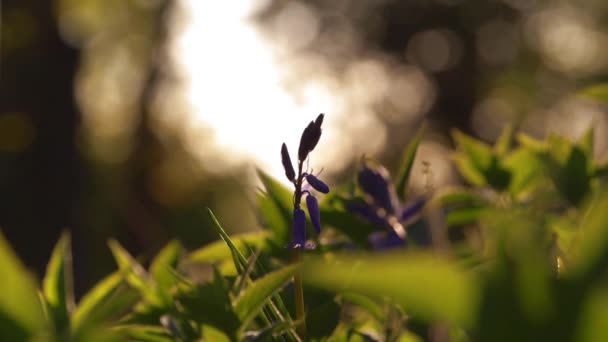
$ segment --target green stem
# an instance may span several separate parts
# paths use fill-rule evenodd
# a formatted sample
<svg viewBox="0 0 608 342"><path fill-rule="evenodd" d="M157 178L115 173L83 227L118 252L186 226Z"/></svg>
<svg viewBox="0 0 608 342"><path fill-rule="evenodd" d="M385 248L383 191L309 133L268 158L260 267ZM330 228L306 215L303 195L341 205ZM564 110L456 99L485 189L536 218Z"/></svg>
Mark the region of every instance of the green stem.
<svg viewBox="0 0 608 342"><path fill-rule="evenodd" d="M297 271L294 276L294 293L295 297L296 317L296 331L302 341L306 341L306 327L305 316L304 297L302 279L300 271ZM293 251L293 262L296 264L300 262L301 254L301 249L296 247Z"/></svg>

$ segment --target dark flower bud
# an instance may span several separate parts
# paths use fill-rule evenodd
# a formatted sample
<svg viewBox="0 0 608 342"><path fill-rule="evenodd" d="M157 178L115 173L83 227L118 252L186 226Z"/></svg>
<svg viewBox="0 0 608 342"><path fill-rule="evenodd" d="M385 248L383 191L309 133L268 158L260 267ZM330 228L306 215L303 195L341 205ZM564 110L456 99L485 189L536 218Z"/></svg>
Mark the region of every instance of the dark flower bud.
<svg viewBox="0 0 608 342"><path fill-rule="evenodd" d="M304 211L298 207L294 209L293 216L293 231L292 248L300 248L305 247L306 239L306 220Z"/></svg>
<svg viewBox="0 0 608 342"><path fill-rule="evenodd" d="M324 118L324 114L322 113L320 114L319 114L317 118L316 118L314 122L316 127L320 129L322 125Z"/></svg>
<svg viewBox="0 0 608 342"><path fill-rule="evenodd" d="M295 171L293 167L287 147L285 143L282 144L281 153L281 158L285 173L287 177L291 182L295 182Z"/></svg>
<svg viewBox="0 0 608 342"><path fill-rule="evenodd" d="M319 115L314 122L314 129L312 135L311 142L309 148L309 152L313 150L316 146L320 139L322 132L322 128L321 128L323 121L324 117L323 113L319 114Z"/></svg>
<svg viewBox="0 0 608 342"><path fill-rule="evenodd" d="M384 167L375 165L368 161L364 161L361 169L358 174L358 182L359 186L366 194L370 196L375 204L385 210L389 214L395 214L398 201L394 187L390 179L388 172Z"/></svg>
<svg viewBox="0 0 608 342"><path fill-rule="evenodd" d="M308 210L311 221L317 232L319 234L321 229L320 214L319 205L318 207L318 202L315 196L308 194L306 200Z"/></svg>
<svg viewBox="0 0 608 342"><path fill-rule="evenodd" d="M312 174L308 174L306 177L307 182L311 185L311 187L320 192L326 194L330 191L329 187L324 182L320 180Z"/></svg>
<svg viewBox="0 0 608 342"><path fill-rule="evenodd" d="M398 217L399 221L403 221L407 220L411 218L420 212L424 207L427 201L427 200L426 196L422 196L409 205L401 209L401 210Z"/></svg>
<svg viewBox="0 0 608 342"><path fill-rule="evenodd" d="M316 130L314 122L311 121L308 125L304 130L302 134L298 151L298 161L304 161L308 155L311 150L310 147L314 139L315 131Z"/></svg>

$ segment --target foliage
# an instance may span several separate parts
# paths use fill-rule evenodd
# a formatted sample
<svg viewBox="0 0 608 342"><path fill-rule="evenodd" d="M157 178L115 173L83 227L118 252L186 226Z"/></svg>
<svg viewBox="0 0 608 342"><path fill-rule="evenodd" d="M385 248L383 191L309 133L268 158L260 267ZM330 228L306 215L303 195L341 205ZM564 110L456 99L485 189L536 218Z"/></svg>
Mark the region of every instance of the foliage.
<svg viewBox="0 0 608 342"><path fill-rule="evenodd" d="M5 280L0 285L0 332L4 339L15 341L119 341L126 340L149 341L299 341L293 303L293 276L300 275L305 283L307 335L310 341L425 341L443 337L455 341L601 341L608 333L606 275L608 264L608 201L605 177L606 164L593 160L593 130L575 142L553 134L540 141L508 128L495 145L490 145L455 130L453 136L457 146L453 159L467 187L430 191L412 205L405 192L422 133L417 134L404 153L401 170L394 181L382 166L364 160L358 180L339 186L319 204L325 226L321 235L315 235L317 249L305 251L303 262L291 263L287 247L291 222L290 191L262 171L258 172L265 188L257 198L265 230L230 237L210 210L200 212L209 216L221 240L189 252L176 240L170 243L146 266L114 240L108 243L118 266L116 272L101 280L78 301L74 301L69 235L63 234L52 253L45 276L39 284L23 266L6 241L0 236L0 260ZM399 227L406 229L398 244L377 244L373 238L378 232L393 232ZM369 208L378 208L378 200L393 196L394 213Z"/></svg>

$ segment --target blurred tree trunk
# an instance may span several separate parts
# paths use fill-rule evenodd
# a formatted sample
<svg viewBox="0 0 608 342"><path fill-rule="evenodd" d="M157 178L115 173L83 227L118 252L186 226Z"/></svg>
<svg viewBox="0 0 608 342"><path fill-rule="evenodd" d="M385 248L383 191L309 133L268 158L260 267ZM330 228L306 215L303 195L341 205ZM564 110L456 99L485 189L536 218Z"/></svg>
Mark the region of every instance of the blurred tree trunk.
<svg viewBox="0 0 608 342"><path fill-rule="evenodd" d="M142 251L149 256L158 251L168 240L167 230L161 226L163 213L166 209L152 196L150 179L152 173L162 160L164 149L152 131L150 116L151 112L151 104L156 94L157 88L162 80L161 64L164 60L164 53L167 34L166 18L171 9L171 0L165 0L157 7L154 19L152 24L151 49L147 55L149 59L145 62L148 66L144 83L141 90L138 108L139 119L134 138L134 147L127 162L128 182L130 194L127 206L127 225L131 233L135 235L137 241L129 247L133 250Z"/></svg>
<svg viewBox="0 0 608 342"><path fill-rule="evenodd" d="M54 14L54 1L24 0L2 1L2 21L0 83L0 125L7 123L1 118L16 117L18 123L0 128L3 134L0 138L0 145L11 144L7 139L25 139L30 129L34 132L31 143L19 150L0 151L0 223L3 231L27 265L39 271L43 270L52 248L62 229L75 226L73 209L79 192L81 175L81 163L75 142L75 136L79 120L79 115L73 92L73 82L78 64L79 51L67 45L61 40Z"/></svg>

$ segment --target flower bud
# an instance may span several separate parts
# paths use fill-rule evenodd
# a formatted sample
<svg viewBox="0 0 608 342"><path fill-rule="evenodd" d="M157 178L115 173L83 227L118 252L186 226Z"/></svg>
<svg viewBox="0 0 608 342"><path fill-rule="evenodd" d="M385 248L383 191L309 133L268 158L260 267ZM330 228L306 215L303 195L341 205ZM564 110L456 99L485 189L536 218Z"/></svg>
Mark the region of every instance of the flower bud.
<svg viewBox="0 0 608 342"><path fill-rule="evenodd" d="M298 158L301 162L306 159L308 155L316 146L321 137L322 131L321 127L324 119L324 114L320 113L314 122L312 121L310 122L303 132L301 138L298 153Z"/></svg>
<svg viewBox="0 0 608 342"><path fill-rule="evenodd" d="M311 187L320 192L326 194L328 193L330 189L329 188L324 182L320 180L315 176L309 173L306 177L307 182L311 185Z"/></svg>
<svg viewBox="0 0 608 342"><path fill-rule="evenodd" d="M283 166L287 177L291 182L295 182L295 171L292 164L289 153L288 151L285 143L282 144L281 153L281 157Z"/></svg>
<svg viewBox="0 0 608 342"><path fill-rule="evenodd" d="M308 125L304 130L302 134L298 151L298 161L304 161L307 157L310 151L310 147L314 137L315 132L315 127L314 122L311 121Z"/></svg>
<svg viewBox="0 0 608 342"><path fill-rule="evenodd" d="M320 216L320 212L318 204L318 202L315 196L308 194L306 201L310 219L318 234L320 233L321 227Z"/></svg>
<svg viewBox="0 0 608 342"><path fill-rule="evenodd" d="M321 112L314 122L314 129L313 131L309 148L309 152L313 150L316 146L320 139L322 133L322 129L321 127L323 122L324 116L323 112L322 114Z"/></svg>

